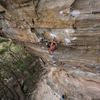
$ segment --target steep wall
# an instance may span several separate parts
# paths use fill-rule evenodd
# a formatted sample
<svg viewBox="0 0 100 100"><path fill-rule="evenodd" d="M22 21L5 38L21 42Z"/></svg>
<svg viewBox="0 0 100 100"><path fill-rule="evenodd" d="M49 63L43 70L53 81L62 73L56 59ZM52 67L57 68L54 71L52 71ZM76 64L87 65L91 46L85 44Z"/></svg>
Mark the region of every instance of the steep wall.
<svg viewBox="0 0 100 100"><path fill-rule="evenodd" d="M100 43L100 22L100 10L99 12L100 7L99 4L100 4L99 0L7 0L9 1L4 0L0 0L0 35L8 37L15 40L23 42L27 49L31 52L32 52L41 58L46 63L45 65L47 68L47 72L48 72L40 83L37 90L34 93L33 98L36 98L36 100L58 100L60 99L62 94L66 94L68 100L99 100L100 98ZM41 38L45 38L47 40L51 40L54 36L55 38L56 43L57 42L59 46L58 51L54 52L53 56L50 56L47 49L45 45L45 42L41 41Z"/></svg>

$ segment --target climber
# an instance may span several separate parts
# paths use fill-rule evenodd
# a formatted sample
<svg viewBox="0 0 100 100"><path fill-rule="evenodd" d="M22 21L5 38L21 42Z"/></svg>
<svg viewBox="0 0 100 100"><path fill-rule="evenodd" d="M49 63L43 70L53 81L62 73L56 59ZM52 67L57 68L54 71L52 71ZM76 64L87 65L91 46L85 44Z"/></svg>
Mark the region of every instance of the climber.
<svg viewBox="0 0 100 100"><path fill-rule="evenodd" d="M54 39L53 37L52 41L48 41L46 44L49 51L49 54L52 55L53 51L57 50L57 47L58 49L56 42L55 44Z"/></svg>
<svg viewBox="0 0 100 100"><path fill-rule="evenodd" d="M65 95L62 95L62 100L65 100Z"/></svg>

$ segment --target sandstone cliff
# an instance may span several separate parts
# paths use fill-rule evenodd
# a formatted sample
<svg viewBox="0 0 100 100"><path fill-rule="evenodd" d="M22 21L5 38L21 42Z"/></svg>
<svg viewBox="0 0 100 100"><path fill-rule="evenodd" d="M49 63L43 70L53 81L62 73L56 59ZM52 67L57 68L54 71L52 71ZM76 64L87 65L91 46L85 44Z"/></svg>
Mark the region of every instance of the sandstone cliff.
<svg viewBox="0 0 100 100"><path fill-rule="evenodd" d="M100 100L100 45L100 10L100 1L98 0L0 0L0 35L5 36L7 37L23 43L29 51L35 54L41 58L45 63L44 67L46 67L47 72L43 77L38 86L37 90L35 90L33 94L32 99L34 98L37 100L60 100L62 95L66 95L66 100ZM55 38L56 43L57 41L59 47L57 51L51 56L49 54L44 41L41 41L41 37L47 40L51 40L54 36Z"/></svg>

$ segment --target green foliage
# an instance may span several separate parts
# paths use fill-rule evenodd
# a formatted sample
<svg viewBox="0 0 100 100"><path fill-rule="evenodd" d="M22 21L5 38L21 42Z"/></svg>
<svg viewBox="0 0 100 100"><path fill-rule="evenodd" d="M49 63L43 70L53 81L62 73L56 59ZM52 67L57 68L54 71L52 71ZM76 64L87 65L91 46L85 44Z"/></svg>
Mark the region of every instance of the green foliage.
<svg viewBox="0 0 100 100"><path fill-rule="evenodd" d="M6 100L6 98L9 98L9 100L13 99L14 100L20 100L17 98L19 98L21 93L23 93L22 96L24 95L25 100L30 100L30 93L32 93L36 86L36 84L39 80L40 76L42 72L42 68L39 62L39 59L35 56L31 54L27 51L25 49L24 50L22 45L19 45L15 43L10 40L7 40L3 38L0 38L0 43L1 41L0 48L0 72L1 76L0 74L2 80L0 82L0 97L5 99ZM17 90L23 91L21 92L17 92ZM7 87L6 85L7 83Z"/></svg>
<svg viewBox="0 0 100 100"><path fill-rule="evenodd" d="M7 42L10 40L0 37L0 43Z"/></svg>
<svg viewBox="0 0 100 100"><path fill-rule="evenodd" d="M6 51L6 49L4 48L2 49L0 49L0 54L4 54Z"/></svg>

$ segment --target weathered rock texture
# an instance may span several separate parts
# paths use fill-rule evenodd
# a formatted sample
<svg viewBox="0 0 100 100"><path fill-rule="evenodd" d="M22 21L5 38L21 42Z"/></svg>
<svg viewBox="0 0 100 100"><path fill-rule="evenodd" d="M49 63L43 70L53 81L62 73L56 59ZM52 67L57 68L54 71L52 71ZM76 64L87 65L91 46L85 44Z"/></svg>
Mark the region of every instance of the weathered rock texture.
<svg viewBox="0 0 100 100"><path fill-rule="evenodd" d="M27 49L31 52L32 52L41 58L45 63L46 68L47 72L40 83L39 84L37 89L31 99L35 98L37 100L60 100L62 94L66 94L66 100L100 100L100 5L100 0L0 0L0 35L8 37L17 41L19 41L23 42ZM59 47L57 52L54 52L53 56L50 56L44 42L40 40L42 39L40 38L45 38L46 40L50 40L54 37L55 37L55 41L58 43Z"/></svg>

